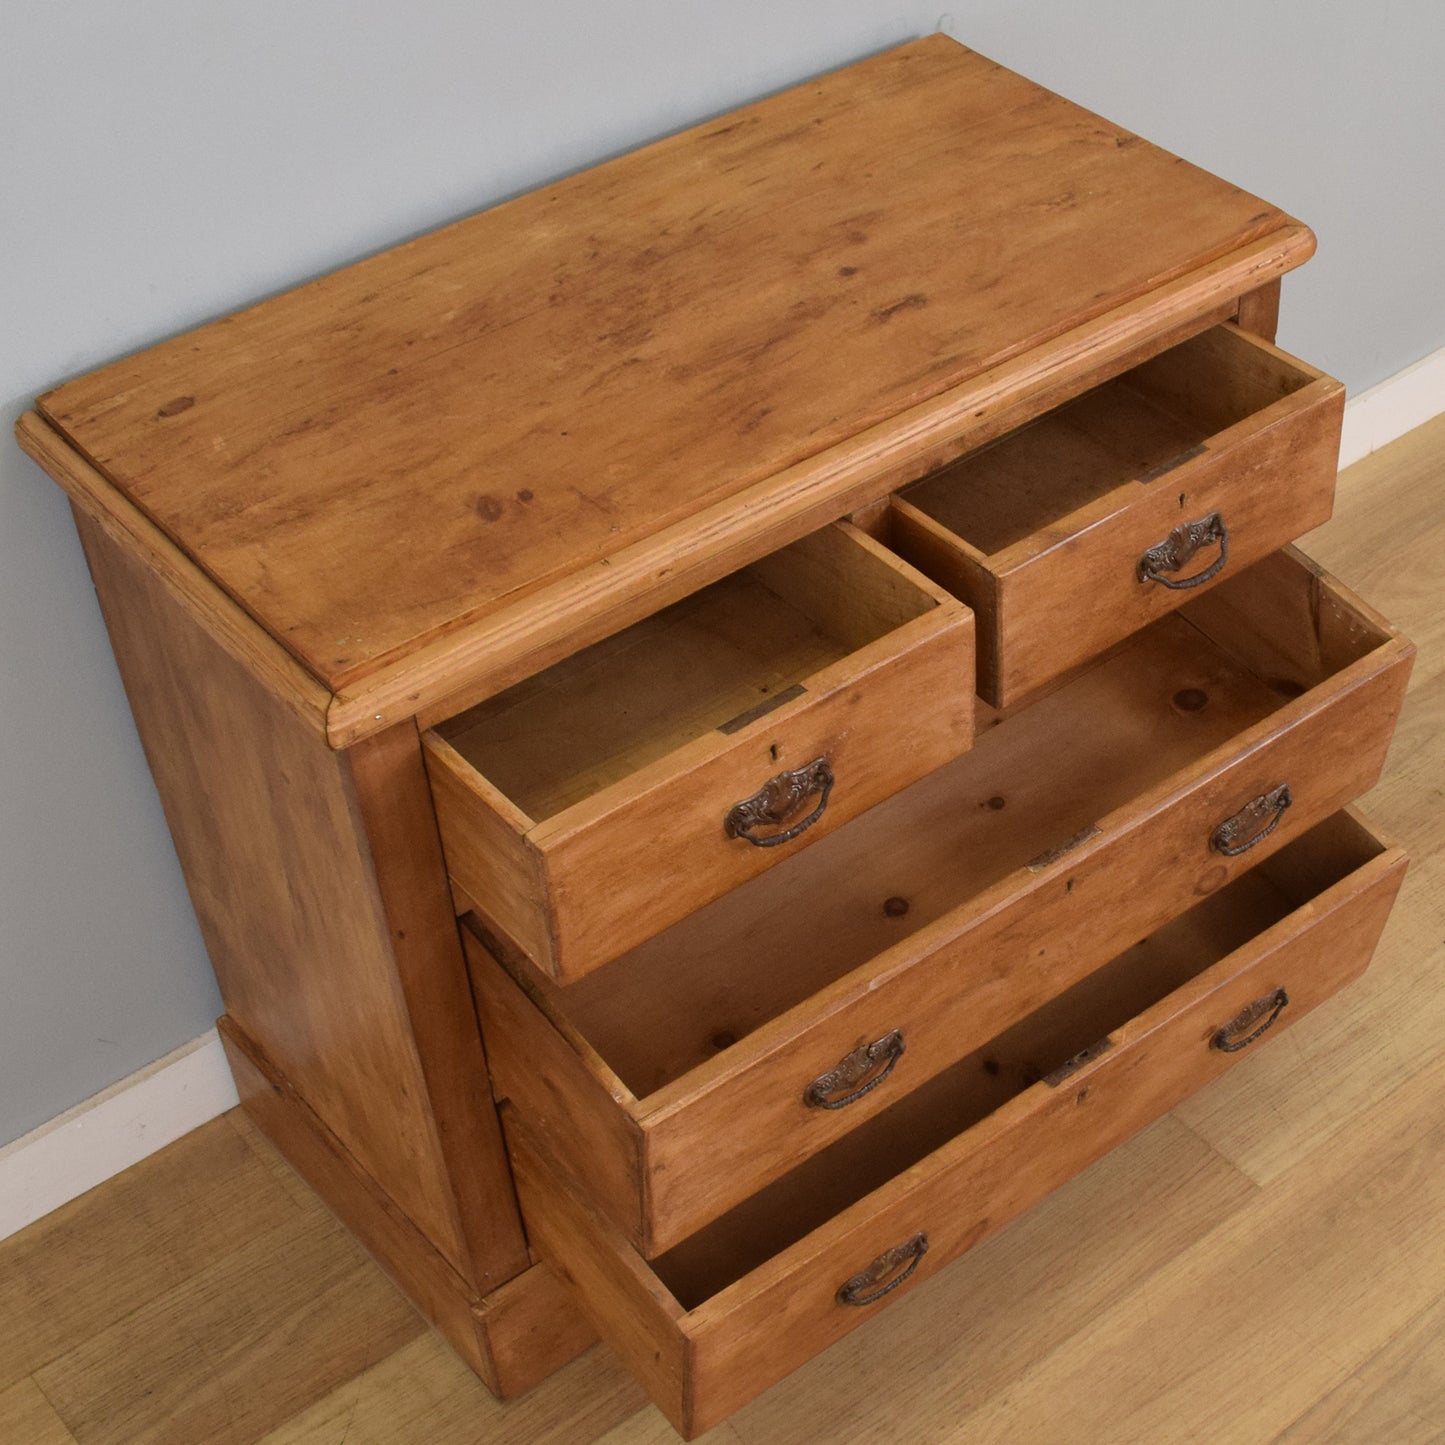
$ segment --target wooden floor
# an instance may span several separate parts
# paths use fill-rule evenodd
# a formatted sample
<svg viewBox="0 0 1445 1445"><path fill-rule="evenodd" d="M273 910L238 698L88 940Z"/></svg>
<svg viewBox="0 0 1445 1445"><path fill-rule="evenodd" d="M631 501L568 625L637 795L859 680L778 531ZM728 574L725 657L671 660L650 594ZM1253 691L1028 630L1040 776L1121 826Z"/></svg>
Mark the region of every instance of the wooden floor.
<svg viewBox="0 0 1445 1445"><path fill-rule="evenodd" d="M1410 849L1414 863L1370 973L1280 1039L706 1437L728 1445L851 1440L1059 1445L1309 1442L1409 1445L1445 1441L1445 417L1351 469L1342 479L1335 520L1304 545L1418 641L1421 652L1385 779L1364 806ZM0 1440L4 1445L285 1442L297 1445L434 1445L675 1441L672 1431L600 1346L522 1400L501 1407L425 1326L241 1115L222 1117L0 1246Z"/></svg>

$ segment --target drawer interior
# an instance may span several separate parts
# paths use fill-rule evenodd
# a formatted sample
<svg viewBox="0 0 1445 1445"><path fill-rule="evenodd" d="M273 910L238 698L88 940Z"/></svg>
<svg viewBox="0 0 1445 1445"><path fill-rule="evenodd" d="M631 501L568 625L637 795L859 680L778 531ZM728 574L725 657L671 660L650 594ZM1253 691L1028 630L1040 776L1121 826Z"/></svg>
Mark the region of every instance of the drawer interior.
<svg viewBox="0 0 1445 1445"><path fill-rule="evenodd" d="M1224 324L1189 339L902 490L898 495L983 555L993 557L1130 482L1151 480L1200 450L1206 441L1315 381L1318 375Z"/></svg>
<svg viewBox="0 0 1445 1445"><path fill-rule="evenodd" d="M756 1195L651 1262L654 1270L683 1307L691 1310L982 1119L1189 981L1385 851L1385 847L1353 815L1340 812L1316 827L965 1058L864 1123Z"/></svg>
<svg viewBox="0 0 1445 1445"><path fill-rule="evenodd" d="M543 822L713 730L730 731L807 691L808 679L932 609L937 603L851 529L834 525L792 544L479 704L438 729L447 742L534 822Z"/></svg>
<svg viewBox="0 0 1445 1445"><path fill-rule="evenodd" d="M974 750L797 855L565 989L549 990L543 1005L590 1045L639 1100L683 1076L769 1021L1030 863L1208 754L1389 640L1389 632L1344 604L1300 558L1277 553L1142 631L1044 698L1012 715L980 714L984 729Z"/></svg>

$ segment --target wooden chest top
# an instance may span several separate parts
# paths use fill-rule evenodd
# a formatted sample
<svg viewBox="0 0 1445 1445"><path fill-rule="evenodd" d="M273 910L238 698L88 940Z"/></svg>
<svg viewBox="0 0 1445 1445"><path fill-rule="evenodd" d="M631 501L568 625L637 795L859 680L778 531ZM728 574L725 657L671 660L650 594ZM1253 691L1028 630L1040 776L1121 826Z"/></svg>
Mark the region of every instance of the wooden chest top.
<svg viewBox="0 0 1445 1445"><path fill-rule="evenodd" d="M1241 254L1263 281L1309 256L1311 235L1276 209L938 35L906 45L459 222L59 387L40 401L42 416L330 690L341 694L485 624L537 591L605 568L713 508L708 549L751 536L755 555L769 544L748 514L795 486L799 464L1016 364L1046 347L1079 359L1105 326L1148 328L1127 318L1178 279L1220 272L1218 294L1240 281L1219 259Z"/></svg>

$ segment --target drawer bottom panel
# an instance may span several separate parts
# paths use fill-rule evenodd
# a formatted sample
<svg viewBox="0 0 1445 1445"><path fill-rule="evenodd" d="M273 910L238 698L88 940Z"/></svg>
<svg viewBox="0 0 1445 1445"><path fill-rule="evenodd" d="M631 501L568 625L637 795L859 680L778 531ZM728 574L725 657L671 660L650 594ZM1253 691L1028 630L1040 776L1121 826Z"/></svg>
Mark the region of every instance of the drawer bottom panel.
<svg viewBox="0 0 1445 1445"><path fill-rule="evenodd" d="M820 1154L649 1264L554 1164L509 1108L505 1111L517 1183L533 1248L570 1284L583 1308L685 1438L706 1430L1165 1112L1357 976L1369 961L1404 872L1405 855L1378 838L1356 812L1335 815Z"/></svg>

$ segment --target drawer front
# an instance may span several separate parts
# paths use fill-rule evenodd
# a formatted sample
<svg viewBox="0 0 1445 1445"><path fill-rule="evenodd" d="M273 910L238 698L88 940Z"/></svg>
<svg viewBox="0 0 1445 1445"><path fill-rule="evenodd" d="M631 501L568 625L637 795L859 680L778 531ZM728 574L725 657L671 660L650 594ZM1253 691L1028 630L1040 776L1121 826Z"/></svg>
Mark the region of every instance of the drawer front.
<svg viewBox="0 0 1445 1445"><path fill-rule="evenodd" d="M919 620L889 653L796 707L763 717L736 733L728 750L571 831L537 836L551 895L555 977L578 977L758 874L966 751L972 740L973 627L971 615L962 612ZM799 796L784 825L757 820L777 794ZM830 782L820 785L814 773L825 764Z"/></svg>
<svg viewBox="0 0 1445 1445"><path fill-rule="evenodd" d="M1232 758L1182 792L1101 821L1099 832L1040 869L986 895L959 920L946 919L905 948L879 958L874 976L822 994L746 1072L740 1069L642 1120L650 1247L658 1251L876 1113L1143 935L1257 863L1374 784L1384 762L1406 677L1403 669L1334 701L1270 740L1246 739ZM1293 802L1269 837L1243 855L1223 857L1209 845L1216 828L1283 783L1291 787ZM886 1079L842 1108L809 1107L804 1093L861 1048L884 1041L860 1084L880 1078L893 1055L895 1034L903 1047ZM857 1091L846 1084L827 1093L834 1100Z"/></svg>
<svg viewBox="0 0 1445 1445"><path fill-rule="evenodd" d="M623 778L537 822L487 778L438 730L425 739L448 869L460 892L494 930L555 979L577 979L771 866L967 750L972 740L973 617L968 609L862 533L841 523L753 566L782 594L798 590L839 636L859 643L838 660L642 765ZM655 680L640 671L636 689L647 693Z"/></svg>
<svg viewBox="0 0 1445 1445"><path fill-rule="evenodd" d="M1410 649L1393 641L1209 754L1185 774L1173 776L837 981L650 1097L637 1099L566 1022L567 999L537 988L535 1004L509 974L469 939L474 983L495 1084L565 1163L590 1183L595 1201L648 1258L662 1252L919 1086L1140 938L1266 858L1372 786L1381 771L1409 673ZM1282 813L1256 802L1284 786L1291 802ZM1233 851L1221 852L1214 839L1233 819ZM873 852L892 851L881 829Z"/></svg>
<svg viewBox="0 0 1445 1445"><path fill-rule="evenodd" d="M1139 476L991 554L975 547L908 498L896 498L888 525L892 546L974 606L979 618L979 693L994 706L1009 706L1207 588L1328 520L1332 507L1344 394L1340 384L1233 327L1222 327L1187 345L1213 348L1209 384L1227 392L1242 377L1273 366L1292 391ZM1211 398L1200 408L1206 415L1229 397Z"/></svg>
<svg viewBox="0 0 1445 1445"><path fill-rule="evenodd" d="M685 1437L710 1427L1002 1225L1290 1024L1359 973L1369 960L1404 870L1404 855L1379 843L1373 856L1085 1051L801 1238L685 1309L666 1279L678 1271L665 1260L649 1267L591 1202L562 1179L524 1128L509 1125L518 1188L533 1246L573 1287L582 1306Z"/></svg>

